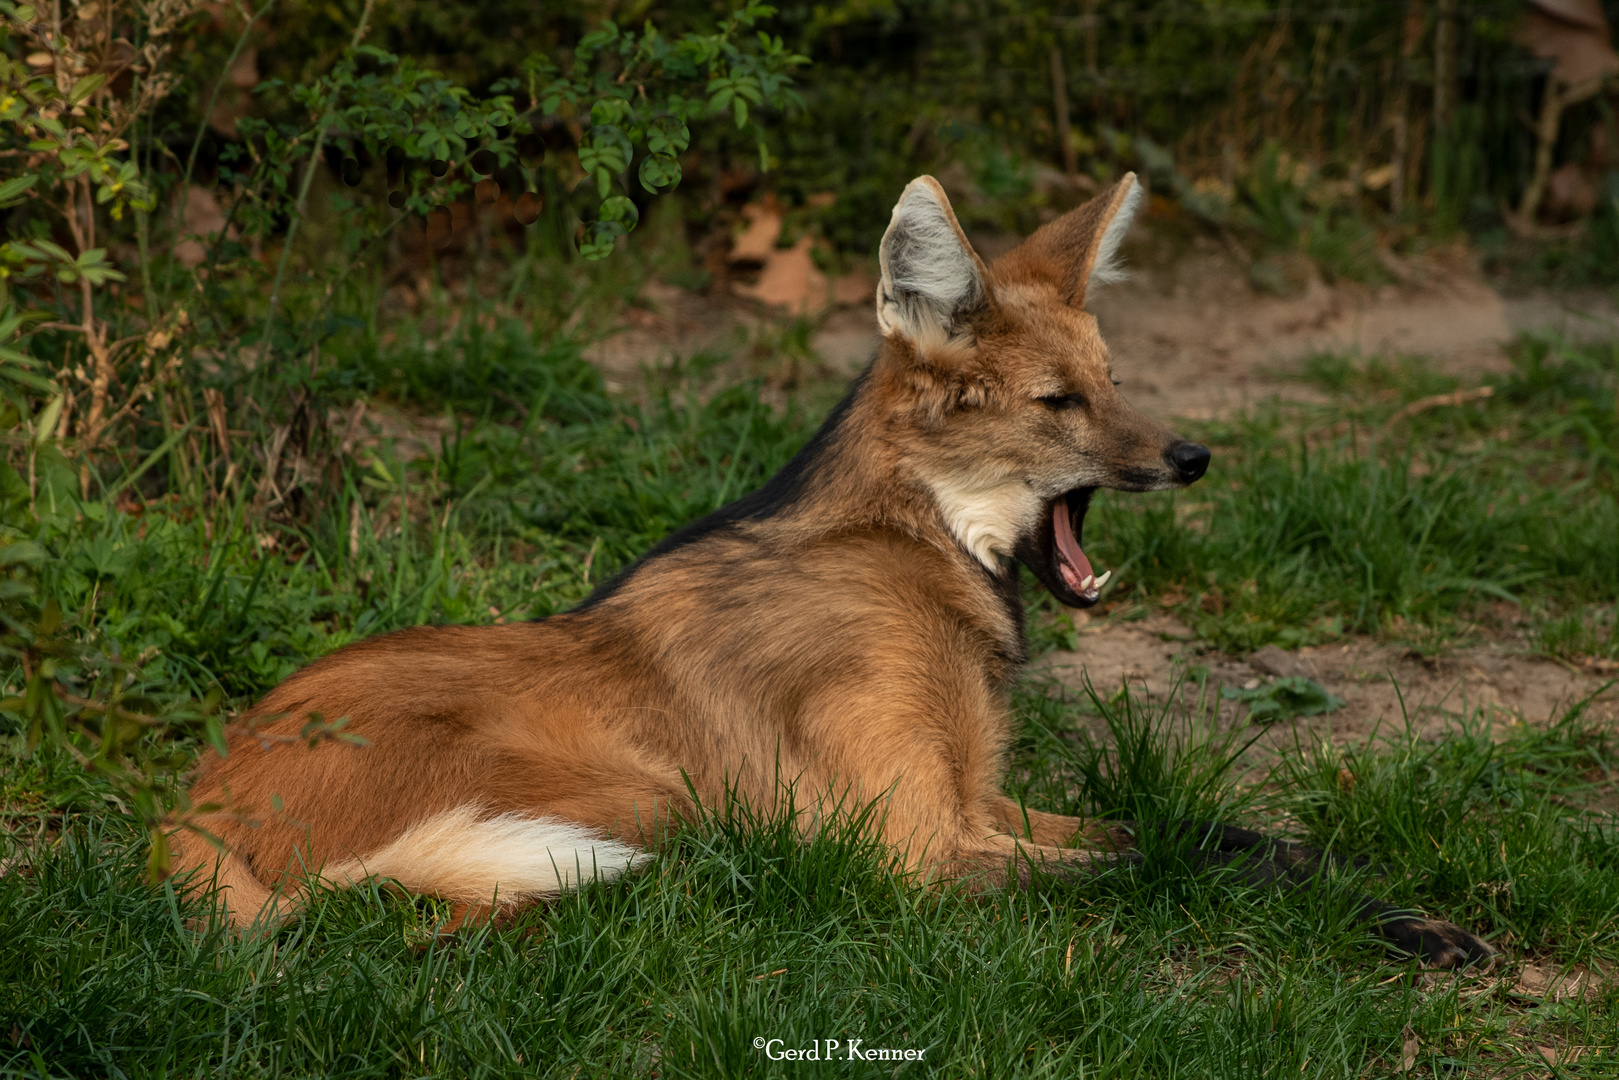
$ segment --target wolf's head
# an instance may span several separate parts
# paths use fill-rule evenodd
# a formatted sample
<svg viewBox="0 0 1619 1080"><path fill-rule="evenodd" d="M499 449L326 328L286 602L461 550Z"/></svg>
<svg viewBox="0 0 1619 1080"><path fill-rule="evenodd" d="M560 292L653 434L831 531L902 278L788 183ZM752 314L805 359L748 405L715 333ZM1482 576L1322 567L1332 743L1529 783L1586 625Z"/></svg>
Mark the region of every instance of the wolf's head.
<svg viewBox="0 0 1619 1080"><path fill-rule="evenodd" d="M1202 477L1211 456L1206 447L1188 442L1132 408L1115 388L1106 345L1084 303L1089 286L1119 278L1116 255L1142 193L1132 173L1086 204L1045 226L987 268L967 241L939 184L929 176L912 181L901 196L881 245L877 316L886 343L872 372L872 386L909 467L934 494L947 525L963 545L992 570L1010 556L1024 563L1066 606L1094 605L1107 575L1098 580L1081 546L1083 521L1096 487L1143 491L1184 486Z"/></svg>

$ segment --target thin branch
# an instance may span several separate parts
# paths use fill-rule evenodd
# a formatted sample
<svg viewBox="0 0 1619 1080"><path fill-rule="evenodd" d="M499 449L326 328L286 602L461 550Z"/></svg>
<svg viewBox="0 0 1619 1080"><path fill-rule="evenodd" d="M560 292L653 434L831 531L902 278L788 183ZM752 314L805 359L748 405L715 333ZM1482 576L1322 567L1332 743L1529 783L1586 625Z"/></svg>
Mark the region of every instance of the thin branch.
<svg viewBox="0 0 1619 1080"><path fill-rule="evenodd" d="M179 242L181 219L189 186L200 147L224 84L231 76L231 71L245 46L250 32L258 19L268 12L277 0L269 0L251 16L238 38L202 114L185 167L181 184L179 188L181 195L175 211L174 226L176 231L175 244Z"/></svg>
<svg viewBox="0 0 1619 1080"><path fill-rule="evenodd" d="M1433 408L1462 405L1492 397L1495 391L1491 385L1471 389L1433 395L1418 399L1409 403L1391 416L1384 426L1386 428L1397 422Z"/></svg>
<svg viewBox="0 0 1619 1080"><path fill-rule="evenodd" d="M274 279L261 339L262 360L268 361L272 347L270 336L272 330L280 295L298 227L304 215L308 193L319 165L324 138L334 118L330 105L317 129L308 167L305 172ZM350 51L358 47L363 39L374 4L374 0L366 0L361 19L351 42Z"/></svg>

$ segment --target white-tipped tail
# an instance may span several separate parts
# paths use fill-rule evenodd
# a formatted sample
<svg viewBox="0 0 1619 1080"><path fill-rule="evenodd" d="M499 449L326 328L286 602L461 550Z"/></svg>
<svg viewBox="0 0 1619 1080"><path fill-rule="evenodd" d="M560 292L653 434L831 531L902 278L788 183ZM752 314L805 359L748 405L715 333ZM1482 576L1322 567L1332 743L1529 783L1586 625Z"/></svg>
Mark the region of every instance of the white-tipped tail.
<svg viewBox="0 0 1619 1080"><path fill-rule="evenodd" d="M557 894L586 880L612 880L650 858L646 852L617 841L603 838L583 826L552 818L531 818L514 814L486 817L476 805L464 805L422 820L384 847L361 858L325 866L320 877L339 887L371 877L392 878L408 891L471 903L516 902Z"/></svg>

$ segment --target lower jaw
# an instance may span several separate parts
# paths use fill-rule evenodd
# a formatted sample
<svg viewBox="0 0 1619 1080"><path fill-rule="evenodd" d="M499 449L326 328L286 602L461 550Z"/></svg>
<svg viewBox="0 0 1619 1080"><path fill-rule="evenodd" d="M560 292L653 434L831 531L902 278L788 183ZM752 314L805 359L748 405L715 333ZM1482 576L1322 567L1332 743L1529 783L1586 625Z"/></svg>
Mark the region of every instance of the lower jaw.
<svg viewBox="0 0 1619 1080"><path fill-rule="evenodd" d="M1053 506L1053 518L1060 514L1066 519L1061 522L1072 530L1071 542L1078 553L1080 565L1070 560L1064 553L1063 545L1054 536L1051 549L1059 578L1082 607L1089 607L1098 602L1102 588L1111 577L1111 571L1096 576L1080 544L1084 518L1094 489L1077 489L1061 497ZM1072 523L1075 509L1079 511L1080 521L1077 527Z"/></svg>
<svg viewBox="0 0 1619 1080"><path fill-rule="evenodd" d="M1090 575L1082 578L1077 571L1065 561L1059 561L1059 571L1065 583L1076 597L1080 599L1086 607L1093 605L1099 600L1101 590L1111 578L1111 570L1104 572L1101 576Z"/></svg>

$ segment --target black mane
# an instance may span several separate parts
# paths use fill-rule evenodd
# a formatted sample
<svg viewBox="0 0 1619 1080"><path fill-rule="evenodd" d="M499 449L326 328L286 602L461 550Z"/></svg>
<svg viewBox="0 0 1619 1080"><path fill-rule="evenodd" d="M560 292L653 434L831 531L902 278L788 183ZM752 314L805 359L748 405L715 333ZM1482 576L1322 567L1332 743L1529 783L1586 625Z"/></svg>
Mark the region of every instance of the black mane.
<svg viewBox="0 0 1619 1080"><path fill-rule="evenodd" d="M632 564L600 585L572 611L583 612L608 599L645 564L691 544L711 534L731 528L741 522L763 520L781 512L799 497L806 481L824 457L869 374L869 368L857 377L811 439L773 476L761 487L710 513L673 531Z"/></svg>

